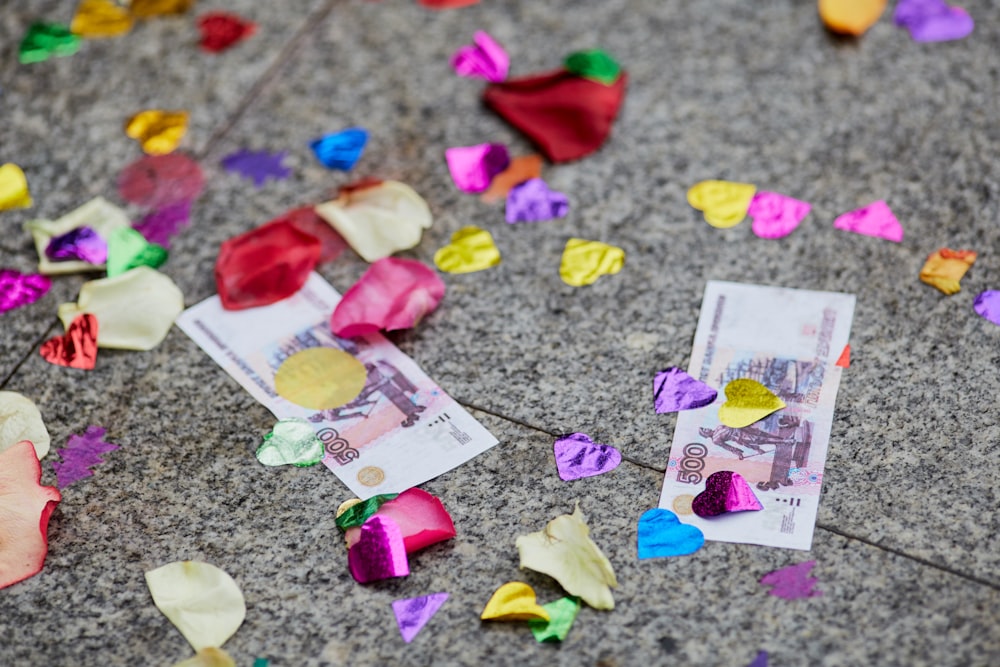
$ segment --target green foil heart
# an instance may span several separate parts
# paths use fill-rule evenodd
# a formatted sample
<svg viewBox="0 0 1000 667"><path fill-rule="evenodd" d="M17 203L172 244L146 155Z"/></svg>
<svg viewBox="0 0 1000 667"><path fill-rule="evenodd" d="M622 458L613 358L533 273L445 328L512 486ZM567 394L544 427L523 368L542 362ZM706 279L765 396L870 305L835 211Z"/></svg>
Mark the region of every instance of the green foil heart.
<svg viewBox="0 0 1000 667"><path fill-rule="evenodd" d="M71 32L68 26L56 23L35 22L30 26L19 47L19 61L23 64L42 62L53 56L68 56L77 52L80 45L80 38Z"/></svg>
<svg viewBox="0 0 1000 667"><path fill-rule="evenodd" d="M291 418L278 421L270 432L264 436L264 442L257 448L256 457L261 463L268 466L293 465L300 467L313 466L324 457L324 446L307 420L296 418Z"/></svg>
<svg viewBox="0 0 1000 667"><path fill-rule="evenodd" d="M563 64L567 70L579 76L597 81L605 85L613 84L619 78L621 71L620 65L606 52L600 49L575 52L566 57Z"/></svg>
<svg viewBox="0 0 1000 667"><path fill-rule="evenodd" d="M139 266L148 266L155 269L165 263L168 257L168 251L161 246L148 242L136 229L125 227L116 230L108 240L107 276L112 277Z"/></svg>
<svg viewBox="0 0 1000 667"><path fill-rule="evenodd" d="M378 495L351 506L336 518L336 525L340 530L345 531L349 528L363 525L367 519L374 515L381 506L388 501L396 498L399 494L384 494Z"/></svg>
<svg viewBox="0 0 1000 667"><path fill-rule="evenodd" d="M537 642L558 641L563 641L571 628L580 609L579 599L575 597L565 597L541 606L549 613L550 621L530 621L529 626Z"/></svg>

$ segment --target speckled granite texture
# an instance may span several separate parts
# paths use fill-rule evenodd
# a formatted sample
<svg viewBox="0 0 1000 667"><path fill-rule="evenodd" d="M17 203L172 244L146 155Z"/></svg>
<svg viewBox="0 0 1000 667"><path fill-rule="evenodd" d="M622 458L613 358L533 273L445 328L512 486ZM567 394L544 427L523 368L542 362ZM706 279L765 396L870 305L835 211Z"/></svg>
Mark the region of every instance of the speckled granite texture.
<svg viewBox="0 0 1000 667"><path fill-rule="evenodd" d="M409 256L428 262L454 230L472 223L491 230L503 255L502 265L484 273L449 276L446 300L418 329L392 338L501 439L493 450L426 485L453 513L459 537L413 557L410 578L361 587L351 579L332 514L349 493L326 469L267 469L255 463L253 449L274 419L176 328L149 354L103 350L92 373L50 366L37 353L39 342L59 331L54 307L76 296L82 277L61 277L42 301L0 317L0 384L37 402L57 446L95 423L120 447L94 475L68 488L51 522L49 558L42 574L0 592L0 665L171 665L191 650L149 599L142 572L175 559L204 559L227 570L248 598L247 622L225 646L241 667L268 656L273 667L353 665L746 665L763 648L774 665L1000 665L1000 520L998 516L1000 329L973 314L972 299L982 289L1000 289L1000 69L1000 2L962 2L978 23L972 38L948 44L916 44L886 16L861 40L841 40L822 31L812 1L484 0L464 9L432 13L410 0L201 1L188 16L144 22L126 37L85 43L77 55L27 67L16 63L17 43L32 20L70 20L74 2L27 0L0 6L0 160L25 167L35 199L34 209L0 213L0 267L31 270L34 247L19 226L27 219L58 216L99 193L117 203L116 173L140 154L120 128L129 115L148 106L190 109L193 122L181 148L202 161L209 184L163 270L179 284L190 306L215 292L212 270L219 243L292 207L323 200L348 180L367 175L406 181L428 199L437 221ZM656 502L676 418L651 411L651 379L658 368L686 364L705 282L709 278L856 293L852 364L841 385L812 553L712 543L690 558L638 562L635 520ZM509 50L514 76L552 69L572 50L602 46L619 58L631 75L629 93L610 142L589 159L544 169L545 180L571 198L569 217L546 224L507 226L501 210L455 190L442 157L446 147L499 140L521 155L532 147L478 101L483 83L453 76L447 58L478 29L487 29ZM584 609L563 645L538 645L524 626L480 623L477 616L494 589L508 580L527 580L545 603L561 594L552 579L518 570L514 538L571 509L577 500L619 578L614 612ZM685 202L686 187L706 177L746 181L812 202L812 215L786 240L758 240L748 226L713 230ZM608 475L564 484L555 474L552 435L579 430L622 449L627 461ZM628 253L623 271L586 288L569 288L557 276L561 249L571 235L614 243ZM260 24L252 39L217 57L196 49L195 16L219 7L238 12ZM368 127L372 140L350 175L323 170L306 147L308 139L352 125ZM981 252L960 293L947 298L916 279L925 256L942 245ZM877 199L887 199L907 232L899 245L833 230L834 216ZM240 148L287 150L293 177L258 188L217 166L221 157ZM791 602L769 596L757 582L766 571L814 558L823 596ZM401 641L390 601L441 591L452 596L411 645ZM347 289L366 266L349 252L322 272L338 289Z"/></svg>

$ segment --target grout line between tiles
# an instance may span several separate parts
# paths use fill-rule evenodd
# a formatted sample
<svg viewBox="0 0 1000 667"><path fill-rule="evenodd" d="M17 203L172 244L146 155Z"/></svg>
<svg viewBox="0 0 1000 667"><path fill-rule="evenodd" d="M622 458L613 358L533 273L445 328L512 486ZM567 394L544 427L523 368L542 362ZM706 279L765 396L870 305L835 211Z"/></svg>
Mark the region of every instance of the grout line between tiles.
<svg viewBox="0 0 1000 667"><path fill-rule="evenodd" d="M52 331L60 321L56 318L41 335L33 341L31 346L29 347L9 373L0 383L0 390L4 389L21 367L35 351L43 341L50 337Z"/></svg>

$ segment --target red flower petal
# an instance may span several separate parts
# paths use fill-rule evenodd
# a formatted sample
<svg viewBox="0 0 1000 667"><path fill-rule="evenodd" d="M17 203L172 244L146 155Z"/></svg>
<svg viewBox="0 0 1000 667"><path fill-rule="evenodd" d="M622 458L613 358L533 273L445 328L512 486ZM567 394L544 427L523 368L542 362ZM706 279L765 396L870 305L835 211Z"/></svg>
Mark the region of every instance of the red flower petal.
<svg viewBox="0 0 1000 667"><path fill-rule="evenodd" d="M42 569L47 552L47 529L50 516L61 499L61 495L57 489L40 485L41 468L32 443L25 439L0 453L0 589L34 576Z"/></svg>
<svg viewBox="0 0 1000 667"><path fill-rule="evenodd" d="M405 549L408 554L456 536L456 530L449 514L439 499L431 494L415 487L401 493L398 497L383 504L373 516L389 517L397 525L402 533ZM358 542L362 532L358 526L347 530L345 536L349 548Z"/></svg>

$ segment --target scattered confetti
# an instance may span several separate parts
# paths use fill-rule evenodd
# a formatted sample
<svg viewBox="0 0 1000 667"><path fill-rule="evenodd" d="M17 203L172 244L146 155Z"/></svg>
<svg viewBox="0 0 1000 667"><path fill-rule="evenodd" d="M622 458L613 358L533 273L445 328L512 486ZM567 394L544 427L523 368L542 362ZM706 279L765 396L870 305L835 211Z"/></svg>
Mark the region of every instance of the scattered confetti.
<svg viewBox="0 0 1000 667"><path fill-rule="evenodd" d="M345 171L351 170L359 160L368 141L368 132L362 128L354 127L335 133L327 134L310 142L309 146L321 164L330 169L335 169Z"/></svg>
<svg viewBox="0 0 1000 667"><path fill-rule="evenodd" d="M456 537L456 531L450 515L437 497L420 489L411 488L395 496L381 496L388 499L376 507L372 515L385 517L391 519L401 532L406 553L413 553L429 546ZM345 538L348 548L352 547L360 537L360 532L355 526L346 529Z"/></svg>
<svg viewBox="0 0 1000 667"><path fill-rule="evenodd" d="M828 29L836 33L855 36L861 36L878 21L886 6L888 0L819 0L818 8L821 19Z"/></svg>
<svg viewBox="0 0 1000 667"><path fill-rule="evenodd" d="M82 261L68 260L52 261L48 256L46 251L52 239L82 227L92 228L105 242L117 229L130 227L128 215L120 208L110 203L101 197L97 197L54 221L44 220L35 220L27 222L24 226L32 235L39 258L38 271L47 275L99 270L103 268L103 264L93 264Z"/></svg>
<svg viewBox="0 0 1000 667"><path fill-rule="evenodd" d="M488 85L483 95L484 103L538 145L548 159L558 163L579 159L598 150L608 137L624 96L628 78L624 72L610 87L561 69L553 72Z"/></svg>
<svg viewBox="0 0 1000 667"><path fill-rule="evenodd" d="M551 190L543 179L533 178L511 187L506 202L506 219L507 223L530 222L541 222L563 217L567 215L569 210L568 197L563 193Z"/></svg>
<svg viewBox="0 0 1000 667"><path fill-rule="evenodd" d="M103 440L107 429L93 425L88 427L82 435L70 435L66 447L56 450L62 461L53 461L51 465L57 477L57 486L62 489L77 481L93 475L91 468L105 462L101 457L106 453L119 449L118 445L112 444Z"/></svg>
<svg viewBox="0 0 1000 667"><path fill-rule="evenodd" d="M98 320L93 314L81 314L72 321L64 335L55 337L42 344L39 350L42 357L51 364L85 370L92 370L96 364Z"/></svg>
<svg viewBox="0 0 1000 667"><path fill-rule="evenodd" d="M704 545L704 534L695 526L681 523L676 514L668 510L656 508L643 513L638 522L638 556L640 560L653 558L683 556L695 553Z"/></svg>
<svg viewBox="0 0 1000 667"><path fill-rule="evenodd" d="M987 290L980 293L976 298L974 302L974 308L975 312L984 318L995 324L1000 325L1000 291L996 290Z"/></svg>
<svg viewBox="0 0 1000 667"><path fill-rule="evenodd" d="M181 201L165 206L159 210L149 213L134 225L135 230L139 232L149 242L167 248L171 239L189 225L192 205L191 201Z"/></svg>
<svg viewBox="0 0 1000 667"><path fill-rule="evenodd" d="M398 494L379 494L363 501L357 498L351 499L342 503L337 512L335 523L340 530L345 531L350 528L362 526L382 505L398 496Z"/></svg>
<svg viewBox="0 0 1000 667"><path fill-rule="evenodd" d="M439 270L449 273L467 273L479 271L498 265L501 260L500 253L489 232L474 226L467 226L455 232L451 238L451 242L437 251L434 256L434 262Z"/></svg>
<svg viewBox="0 0 1000 667"><path fill-rule="evenodd" d="M611 564L590 537L584 516L577 505L572 515L562 515L549 522L544 530L517 538L516 543L520 556L520 567L529 569L546 574L557 580L566 592L578 597L595 609L609 610L614 608L614 602L610 588L618 586Z"/></svg>
<svg viewBox="0 0 1000 667"><path fill-rule="evenodd" d="M194 657L188 659L175 664L173 667L237 667L235 662L231 656L222 649L209 647L198 651Z"/></svg>
<svg viewBox="0 0 1000 667"><path fill-rule="evenodd" d="M445 285L432 269L415 260L390 257L373 262L369 268L353 286L347 290L333 312L331 319L331 329L335 335L347 338L365 335L382 330L390 331L412 328L437 307L445 293Z"/></svg>
<svg viewBox="0 0 1000 667"><path fill-rule="evenodd" d="M155 16L174 15L186 13L191 7L196 0L131 0L129 7L133 16L140 18L150 18Z"/></svg>
<svg viewBox="0 0 1000 667"><path fill-rule="evenodd" d="M487 143L471 146L455 147L446 149L445 156L452 179L458 189L468 193L479 193L487 190L494 176L506 170L510 162L509 154L505 144Z"/></svg>
<svg viewBox="0 0 1000 667"><path fill-rule="evenodd" d="M486 31L475 31L473 38L473 44L462 46L451 58L451 65L457 74L463 77L484 79L491 82L501 82L505 80L509 71L510 59L504 49Z"/></svg>
<svg viewBox="0 0 1000 667"><path fill-rule="evenodd" d="M175 561L145 573L146 582L155 605L174 625L196 651L221 647L238 629L245 619L246 609L244 597L238 585L228 574L214 565L197 561Z"/></svg>
<svg viewBox="0 0 1000 667"><path fill-rule="evenodd" d="M51 287L51 281L48 277L38 274L23 274L13 269L0 269L0 314L34 303L48 292Z"/></svg>
<svg viewBox="0 0 1000 667"><path fill-rule="evenodd" d="M562 641L567 637L580 609L580 603L577 597L564 597L541 606L549 615L550 621L535 620L529 621L529 626L537 642Z"/></svg>
<svg viewBox="0 0 1000 667"><path fill-rule="evenodd" d="M71 230L64 234L52 237L45 249L46 257L55 262L67 260L77 260L96 265L104 264L107 260L108 244L94 229L85 226Z"/></svg>
<svg viewBox="0 0 1000 667"><path fill-rule="evenodd" d="M549 622L551 618L547 610L537 604L535 591L528 584L520 582L508 582L497 589L491 597L480 616L481 620L514 621L536 621Z"/></svg>
<svg viewBox="0 0 1000 667"><path fill-rule="evenodd" d="M22 208L30 208L33 204L25 174L19 166L13 163L7 163L0 166L0 211Z"/></svg>
<svg viewBox="0 0 1000 667"><path fill-rule="evenodd" d="M687 191L687 201L694 208L703 212L705 221L712 226L718 228L729 228L741 223L746 216L757 189L753 184L716 180L706 180L696 184Z"/></svg>
<svg viewBox="0 0 1000 667"><path fill-rule="evenodd" d="M342 188L338 199L321 204L315 209L365 261L372 262L389 256L398 251L415 247L420 241L423 231L432 225L432 216L427 204L410 186L394 181L385 181Z"/></svg>
<svg viewBox="0 0 1000 667"><path fill-rule="evenodd" d="M624 264L625 252L620 248L600 242L576 238L572 238L567 241L562 257L560 267L560 276L566 284L579 287L592 284L602 276L617 274Z"/></svg>
<svg viewBox="0 0 1000 667"><path fill-rule="evenodd" d="M768 667L768 663L769 657L767 651L759 651L757 655L753 661L746 666L748 667Z"/></svg>
<svg viewBox="0 0 1000 667"><path fill-rule="evenodd" d="M219 53L231 47L254 34L256 30L256 24L230 12L216 11L204 14L198 18L197 24L201 34L200 47L205 51L211 53Z"/></svg>
<svg viewBox="0 0 1000 667"><path fill-rule="evenodd" d="M741 378L730 381L724 388L727 401L719 407L719 420L726 426L733 428L743 428L764 418L776 411L786 407L785 403L769 389L759 382L748 378Z"/></svg>
<svg viewBox="0 0 1000 667"><path fill-rule="evenodd" d="M700 408L710 404L717 398L717 391L708 385L694 378L678 367L671 367L658 372L653 382L655 412L659 414Z"/></svg>
<svg viewBox="0 0 1000 667"><path fill-rule="evenodd" d="M139 142L144 152L151 155L167 154L174 151L186 133L189 117L188 111L143 110L134 115L126 122L125 129L126 135Z"/></svg>
<svg viewBox="0 0 1000 667"><path fill-rule="evenodd" d="M43 458L49 451L51 439L42 419L40 411L32 400L19 393L11 391L0 391L0 453L22 441L30 441L33 445L38 459Z"/></svg>
<svg viewBox="0 0 1000 667"><path fill-rule="evenodd" d="M590 79L605 85L612 85L621 74L621 67L610 54L600 49L573 52L564 59L564 66L568 71L585 78Z"/></svg>
<svg viewBox="0 0 1000 667"><path fill-rule="evenodd" d="M111 0L81 0L78 6L70 27L73 33L87 39L112 37L124 34L130 31L133 24L133 20L128 8L120 6Z"/></svg>
<svg viewBox="0 0 1000 667"><path fill-rule="evenodd" d="M754 194L746 214L752 218L752 232L760 238L771 239L782 238L794 231L811 210L811 204L776 192L761 191Z"/></svg>
<svg viewBox="0 0 1000 667"><path fill-rule="evenodd" d="M621 462L622 458L619 450L606 444L594 443L589 436L583 433L575 433L558 438L554 443L555 459L559 476L564 481L570 481L586 477L596 476L615 469Z"/></svg>
<svg viewBox="0 0 1000 667"><path fill-rule="evenodd" d="M919 275L921 281L936 288L948 296L960 292L960 280L974 263L977 257L977 252L966 250L953 250L946 248L942 248L929 255Z"/></svg>
<svg viewBox="0 0 1000 667"><path fill-rule="evenodd" d="M735 472L729 471L718 471L708 476L705 489L695 497L692 506L694 514L703 518L707 518L729 513L747 511L758 511L764 508L743 476Z"/></svg>
<svg viewBox="0 0 1000 667"><path fill-rule="evenodd" d="M880 238L899 243L903 240L904 230L885 201L876 201L868 206L840 215L834 222L834 227L838 229L864 235Z"/></svg>
<svg viewBox="0 0 1000 667"><path fill-rule="evenodd" d="M293 404L313 410L327 410L343 406L357 397L366 384L367 370L363 363L345 351L329 347L312 347L292 354L279 366L274 376L275 389L279 396Z"/></svg>
<svg viewBox="0 0 1000 667"><path fill-rule="evenodd" d="M280 419L268 434L263 437L264 442L257 448L255 455L259 462L268 466L293 465L299 467L306 467L314 465L322 460L325 452L323 443L317 436L315 430L307 420L299 418Z"/></svg>
<svg viewBox="0 0 1000 667"><path fill-rule="evenodd" d="M281 180L287 179L291 174L291 169L282 164L287 155L287 151L276 152L272 153L266 150L254 151L247 149L241 149L226 156L221 160L221 164L225 170L242 176L251 179L257 188L261 187L268 179Z"/></svg>
<svg viewBox="0 0 1000 667"><path fill-rule="evenodd" d="M849 344L844 347L841 353L836 362L835 365L842 368L849 368L851 360L851 348Z"/></svg>
<svg viewBox="0 0 1000 667"><path fill-rule="evenodd" d="M289 220L277 220L222 242L215 267L215 279L221 303L226 310L240 310L268 305L289 297L303 286L319 260L322 245L317 238L301 231Z"/></svg>
<svg viewBox="0 0 1000 667"><path fill-rule="evenodd" d="M52 57L64 57L72 55L78 51L80 44L80 37L72 33L69 27L56 23L36 22L30 26L19 46L19 63L27 64L43 62Z"/></svg>
<svg viewBox="0 0 1000 667"><path fill-rule="evenodd" d="M94 314L100 323L97 339L97 347L143 351L153 349L165 338L177 316L184 310L183 294L169 277L149 267L141 266L114 277L90 281L83 284L76 303L62 303L58 309L58 316L67 328L74 319L84 313Z"/></svg>
<svg viewBox="0 0 1000 667"><path fill-rule="evenodd" d="M0 453L0 534L4 537L0 542L0 590L31 577L41 571L47 552L47 529L50 516L61 499L61 495L55 487L41 486L41 467L32 443L26 440L17 443Z"/></svg>
<svg viewBox="0 0 1000 667"><path fill-rule="evenodd" d="M442 592L424 596L394 601L392 606L401 635L406 643L410 643L442 606L449 596L447 592Z"/></svg>
<svg viewBox="0 0 1000 667"><path fill-rule="evenodd" d="M906 28L915 42L938 42L962 39L971 34L974 28L974 21L967 11L960 7L951 7L943 0L898 0L894 14L894 23L898 26Z"/></svg>
<svg viewBox="0 0 1000 667"><path fill-rule="evenodd" d="M204 187L205 179L201 166L194 160L179 151L164 155L145 155L126 166L120 173L118 179L118 193L124 200L146 208L157 210L182 202L192 203L201 193Z"/></svg>
<svg viewBox="0 0 1000 667"><path fill-rule="evenodd" d="M362 584L389 578L407 576L410 571L403 540L399 527L389 518L376 515L368 519L360 529L360 536L357 543L350 547L348 554L350 572L355 580Z"/></svg>
<svg viewBox="0 0 1000 667"><path fill-rule="evenodd" d="M541 177L542 160L541 156L533 154L513 158L505 170L494 177L488 189L479 196L484 203L492 203L496 201L504 200L513 187L528 180Z"/></svg>
<svg viewBox="0 0 1000 667"><path fill-rule="evenodd" d="M107 240L107 274L109 278L114 277L139 266L146 266L156 269L168 260L168 251L161 246L151 243L138 231L130 227L116 229Z"/></svg>
<svg viewBox="0 0 1000 667"><path fill-rule="evenodd" d="M817 561L813 560L781 568L763 576L760 580L761 585L774 587L767 593L769 594L789 600L810 597L822 596L822 592L813 587L818 583L818 579L809 576L811 570Z"/></svg>

